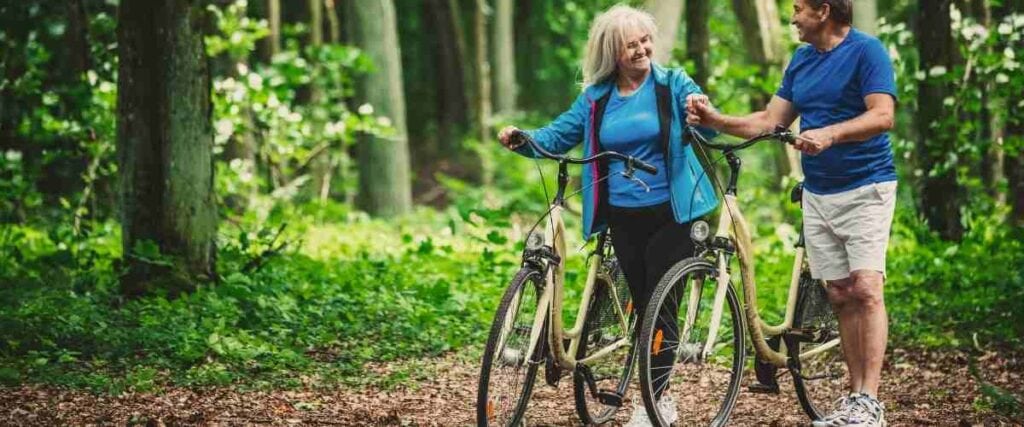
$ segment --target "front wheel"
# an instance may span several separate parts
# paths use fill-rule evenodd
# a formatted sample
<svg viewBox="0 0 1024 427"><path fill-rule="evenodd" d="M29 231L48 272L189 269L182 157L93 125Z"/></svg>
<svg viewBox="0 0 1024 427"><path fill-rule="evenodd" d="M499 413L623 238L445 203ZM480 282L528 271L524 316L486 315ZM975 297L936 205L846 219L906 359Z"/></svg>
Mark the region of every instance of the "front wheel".
<svg viewBox="0 0 1024 427"><path fill-rule="evenodd" d="M528 354L536 316L542 307L538 306L544 276L538 270L524 267L512 279L497 309L482 359L477 400L477 426L518 426L522 423L532 391L539 365L543 363L546 349L543 327L538 332L539 337L532 354Z"/></svg>
<svg viewBox="0 0 1024 427"><path fill-rule="evenodd" d="M793 328L787 339L787 351L790 361L796 394L803 409L811 419L816 420L826 416L829 409L829 404L846 395L849 376L840 344L838 321L827 298L826 290L821 281L811 279L808 273L804 272L799 285L797 301L794 312Z"/></svg>
<svg viewBox="0 0 1024 427"><path fill-rule="evenodd" d="M724 284L719 325L711 325L718 285L715 267L704 258L689 258L679 262L668 271L658 284L645 311L641 331L637 336L641 392L649 416L654 426L667 426L673 424L722 426L726 424L738 397L745 356L745 322L737 295L731 284ZM686 420L676 419L676 410L685 409L688 414Z"/></svg>

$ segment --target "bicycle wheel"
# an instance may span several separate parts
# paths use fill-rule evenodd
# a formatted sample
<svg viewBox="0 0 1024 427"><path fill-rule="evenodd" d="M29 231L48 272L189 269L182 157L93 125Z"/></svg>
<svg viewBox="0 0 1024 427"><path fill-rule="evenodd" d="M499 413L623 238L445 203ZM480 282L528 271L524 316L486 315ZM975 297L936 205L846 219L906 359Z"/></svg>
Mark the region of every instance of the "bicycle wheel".
<svg viewBox="0 0 1024 427"><path fill-rule="evenodd" d="M515 275L507 289L496 312L482 360L477 401L477 426L515 426L521 424L530 398L538 369L546 353L544 327L532 356L526 356L538 306L539 293L543 279L541 272L531 268L523 268Z"/></svg>
<svg viewBox="0 0 1024 427"><path fill-rule="evenodd" d="M576 359L580 360L622 339L631 337L636 317L633 312L629 288L615 258L610 258L605 260L601 268L602 272L595 281L595 289L589 301L582 333L582 339L577 350ZM634 347L631 342L586 365L591 369L598 390L612 392L624 397L633 373ZM573 375L576 409L584 425L602 424L612 420L620 407L613 405L606 405L599 401L591 392L583 375L577 371ZM621 316L626 318L626 326L624 330Z"/></svg>
<svg viewBox="0 0 1024 427"><path fill-rule="evenodd" d="M720 426L726 424L738 397L745 356L745 322L737 295L731 284L726 288L720 323L708 352L704 349L711 333L711 320L717 286L717 278L713 264L704 258L689 258L679 262L669 270L656 287L644 314L641 331L637 337L641 392L650 419L655 426L666 426L673 422L673 414L663 412L664 406L656 404L656 400L670 398L678 408L686 408L687 414L686 425L703 425Z"/></svg>
<svg viewBox="0 0 1024 427"><path fill-rule="evenodd" d="M838 321L827 298L826 290L820 281L812 279L806 270L802 275L798 290L798 296L794 313L793 328L787 339L787 353L791 360L794 387L801 406L808 416L816 420L826 415L832 403L847 394L849 376L839 340L839 332Z"/></svg>

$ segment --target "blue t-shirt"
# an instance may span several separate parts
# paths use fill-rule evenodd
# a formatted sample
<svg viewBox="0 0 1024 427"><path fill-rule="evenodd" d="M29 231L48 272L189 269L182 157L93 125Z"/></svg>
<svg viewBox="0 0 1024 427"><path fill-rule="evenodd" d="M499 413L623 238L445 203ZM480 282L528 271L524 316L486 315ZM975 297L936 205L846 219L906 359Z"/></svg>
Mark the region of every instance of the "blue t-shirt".
<svg viewBox="0 0 1024 427"><path fill-rule="evenodd" d="M865 96L874 93L883 93L896 97L894 70L886 49L879 40L855 29L851 29L845 39L829 52L819 52L812 45L806 44L797 49L784 75L782 84L776 95L791 102L801 117L801 131L815 129L850 120L866 112ZM813 194L834 194L873 183L897 180L889 136L883 133L864 141L838 143L816 156L802 155L802 164L805 176L805 188Z"/></svg>
<svg viewBox="0 0 1024 427"><path fill-rule="evenodd" d="M651 188L647 192L642 185L621 175L625 170L625 161L612 160L609 165L609 202L612 206L623 207L642 207L656 205L668 201L670 197L664 154L660 141L660 126L653 78L649 74L644 83L634 92L628 96L621 96L617 88L612 88L610 97L606 105L600 131L600 141L602 149L614 151L635 157L655 166L658 170L656 175L652 175L638 169L634 170L633 176L641 180Z"/></svg>

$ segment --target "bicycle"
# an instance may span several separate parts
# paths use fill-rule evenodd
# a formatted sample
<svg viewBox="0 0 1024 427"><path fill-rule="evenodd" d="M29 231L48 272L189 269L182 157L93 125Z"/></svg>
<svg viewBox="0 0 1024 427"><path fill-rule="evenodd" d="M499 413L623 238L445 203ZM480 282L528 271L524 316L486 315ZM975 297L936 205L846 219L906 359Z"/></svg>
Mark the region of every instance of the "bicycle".
<svg viewBox="0 0 1024 427"><path fill-rule="evenodd" d="M824 416L822 405L842 395L848 373L841 354L837 320L827 300L825 282L811 278L805 255L802 227L796 245L784 319L781 324L771 325L761 319L758 306L750 228L741 211L737 199L737 182L742 162L736 153L765 140L776 140L792 144L796 137L783 126L735 145L710 143L691 126L684 131L692 143L721 151L728 164L730 172L728 187L722 191L720 182L715 181L723 195L723 204L714 236L706 221L695 221L690 236L697 246L697 255L678 262L659 280L644 316L638 338L641 392L649 417L656 426L669 425L654 402L666 392L675 399L679 393L668 391L674 389L685 393L678 404L698 413L699 419L686 421L717 426L726 424L735 406L745 363L745 337L747 329L756 355L754 366L759 383L749 387L754 392L779 393L776 371L784 367L791 373L794 388L802 409L814 420ZM731 281L733 256L738 257L743 294L741 301ZM674 351L673 362L670 366L652 366L652 357L663 351ZM668 330L657 329L654 320L661 316L670 321ZM800 202L803 184L798 184L791 193L791 201Z"/></svg>
<svg viewBox="0 0 1024 427"><path fill-rule="evenodd" d="M520 268L509 284L497 309L482 359L477 401L477 425L482 426L494 425L509 426L522 425L540 364L545 364L545 381L555 387L564 372L572 372L576 409L584 425L601 424L611 420L621 406L633 374L635 356L633 340L636 316L625 279L611 251L608 231L598 234L595 248L588 257L589 264L579 310L573 328L566 331L563 326L563 292L566 250L565 229L562 217L568 181L567 164L586 164L607 159L617 159L626 162L626 176L632 179L635 168L655 175L657 168L638 159L612 151L605 151L582 159L553 154L542 148L525 133L517 132L513 137L528 144L543 157L558 161L557 191L547 211L527 235ZM547 222L543 233L536 231L540 222Z"/></svg>

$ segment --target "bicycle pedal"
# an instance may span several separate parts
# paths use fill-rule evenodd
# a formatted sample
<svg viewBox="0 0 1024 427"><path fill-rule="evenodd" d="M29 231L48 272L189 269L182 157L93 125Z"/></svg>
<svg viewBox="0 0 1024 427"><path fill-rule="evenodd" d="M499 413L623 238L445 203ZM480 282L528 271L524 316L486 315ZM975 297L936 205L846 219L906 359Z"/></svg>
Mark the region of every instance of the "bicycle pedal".
<svg viewBox="0 0 1024 427"><path fill-rule="evenodd" d="M622 396L614 392L605 391L601 391L597 393L597 400L603 404L603 405L617 407L622 407L623 403L623 399Z"/></svg>
<svg viewBox="0 0 1024 427"><path fill-rule="evenodd" d="M777 384L773 385L757 383L749 385L748 388L750 392L762 394L780 394L780 389Z"/></svg>
<svg viewBox="0 0 1024 427"><path fill-rule="evenodd" d="M557 387L559 381L562 377L566 376L567 372L564 372L555 362L553 358L549 357L546 359L545 370L545 380L547 384L553 387Z"/></svg>

